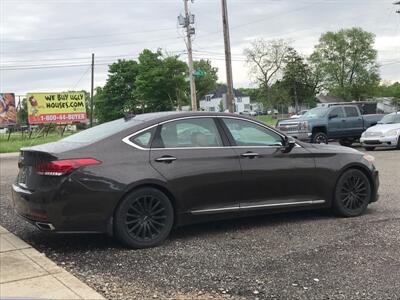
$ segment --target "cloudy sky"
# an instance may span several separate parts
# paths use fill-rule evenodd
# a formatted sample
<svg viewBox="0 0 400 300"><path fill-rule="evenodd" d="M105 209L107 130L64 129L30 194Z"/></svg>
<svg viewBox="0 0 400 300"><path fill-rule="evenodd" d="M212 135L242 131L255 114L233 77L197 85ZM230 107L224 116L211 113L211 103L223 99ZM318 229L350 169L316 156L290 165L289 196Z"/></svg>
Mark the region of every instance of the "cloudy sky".
<svg viewBox="0 0 400 300"><path fill-rule="evenodd" d="M96 54L95 86L103 85L107 77L107 65L120 58L136 58L144 48L155 50L159 48L170 54L180 54L183 60L187 59L181 30L177 24L177 17L183 10L183 0L0 0L0 91L21 94L31 91L56 91L90 89L90 57L92 52ZM376 34L375 47L378 51L378 62L382 65L380 69L382 79L386 81L400 81L400 14L395 13L396 8L392 0L228 0L229 17L233 58L233 74L235 87L251 86L242 50L255 38L273 39L280 38L288 39L297 50L304 55L310 55L322 32L357 26ZM196 35L193 47L195 58L209 58L219 69L219 78L222 83L225 79L225 66L223 58L223 42L220 0L195 0L190 9L196 16Z"/></svg>

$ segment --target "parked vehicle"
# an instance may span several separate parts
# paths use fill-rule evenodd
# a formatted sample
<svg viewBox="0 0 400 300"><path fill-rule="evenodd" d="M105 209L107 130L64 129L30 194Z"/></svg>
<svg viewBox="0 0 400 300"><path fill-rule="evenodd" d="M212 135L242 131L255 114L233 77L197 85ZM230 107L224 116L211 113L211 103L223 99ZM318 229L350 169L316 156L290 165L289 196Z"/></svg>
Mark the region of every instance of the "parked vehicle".
<svg viewBox="0 0 400 300"><path fill-rule="evenodd" d="M133 116L106 123L80 132L56 142L21 149L18 177L13 185L13 198L17 213L36 225L39 229L58 232L97 232L113 234L128 246L135 248L151 247L162 243L174 227L196 222L302 209L332 208L338 216L353 217L362 214L370 203L378 199L378 173L373 164L373 157L352 149L339 146L309 144L296 141L259 121L233 114L165 112Z"/></svg>
<svg viewBox="0 0 400 300"><path fill-rule="evenodd" d="M301 110L301 111L296 114L295 114L289 117L292 119L299 118L309 111L310 110Z"/></svg>
<svg viewBox="0 0 400 300"><path fill-rule="evenodd" d="M257 112L255 111L251 111L245 110L239 113L241 115L255 116L257 116Z"/></svg>
<svg viewBox="0 0 400 300"><path fill-rule="evenodd" d="M323 143L327 144L330 139L334 139L339 140L340 144L344 146L349 146L361 137L362 132L371 126L375 125L384 116L380 114L361 115L358 106L354 105L337 105L329 107L319 107L311 109L301 117L297 119L292 119L282 120L277 123L277 128L281 131L288 135L303 141L315 143Z"/></svg>
<svg viewBox="0 0 400 300"><path fill-rule="evenodd" d="M400 111L385 115L376 125L371 127L364 131L360 139L362 146L367 150L373 150L377 147L395 147L400 150Z"/></svg>

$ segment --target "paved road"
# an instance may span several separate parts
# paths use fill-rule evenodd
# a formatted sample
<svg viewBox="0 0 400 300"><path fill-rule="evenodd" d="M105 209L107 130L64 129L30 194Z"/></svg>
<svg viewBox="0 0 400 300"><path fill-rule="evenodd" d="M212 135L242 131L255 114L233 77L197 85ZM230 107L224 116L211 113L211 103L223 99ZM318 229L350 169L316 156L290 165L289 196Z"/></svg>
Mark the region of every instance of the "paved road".
<svg viewBox="0 0 400 300"><path fill-rule="evenodd" d="M182 299L202 297L206 299L211 297L303 299L400 299L400 293L400 150L371 151L376 158L376 164L381 173L380 201L369 206L365 216L349 219L334 218L329 212L308 212L284 214L190 226L175 231L165 245L154 249L134 250L125 249L108 237L99 235L53 235L40 232L15 216L10 205L10 185L17 171L15 159L1 160L1 175L0 224L32 245L105 296L111 298L128 298L173 297Z"/></svg>

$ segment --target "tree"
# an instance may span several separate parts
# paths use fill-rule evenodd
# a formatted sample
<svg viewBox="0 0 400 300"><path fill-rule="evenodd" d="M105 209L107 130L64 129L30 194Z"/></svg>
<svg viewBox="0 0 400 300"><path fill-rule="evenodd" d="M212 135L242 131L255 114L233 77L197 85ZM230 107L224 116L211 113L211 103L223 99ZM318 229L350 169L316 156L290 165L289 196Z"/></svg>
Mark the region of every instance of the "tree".
<svg viewBox="0 0 400 300"><path fill-rule="evenodd" d="M253 102L261 102L262 97L261 92L259 88L238 88L239 91L246 95L250 97L250 101Z"/></svg>
<svg viewBox="0 0 400 300"><path fill-rule="evenodd" d="M138 99L140 99L141 107L143 112L156 111L168 111L180 106L183 101L187 101L187 98L184 92L186 87L186 83L185 80L187 72L187 64L179 60L177 56L171 56L164 58L162 55L161 50L154 52L146 49L139 55L139 71L136 80L136 87L135 94Z"/></svg>
<svg viewBox="0 0 400 300"><path fill-rule="evenodd" d="M290 48L286 56L286 64L283 70L283 77L281 81L277 86L282 89L286 89L288 96L289 94L288 104L294 105L296 109L296 114L299 110L299 105L306 103L311 101L315 95L317 85L314 81L316 80L316 76L313 76L312 71L309 65L305 62L304 58L299 55L295 49Z"/></svg>
<svg viewBox="0 0 400 300"><path fill-rule="evenodd" d="M204 98L206 94L213 90L217 87L218 75L217 76L218 71L218 68L212 66L210 61L201 59L200 61L194 61L194 69L196 70L200 70L204 71L205 75L201 77L196 77L195 81L196 85L196 91L197 99L200 100Z"/></svg>
<svg viewBox="0 0 400 300"><path fill-rule="evenodd" d="M263 94L265 95L267 101L270 101L269 96L269 87L278 77L279 73L285 64L286 55L289 48L288 44L283 40L276 40L266 41L263 39L257 39L252 42L250 47L245 49L244 51L250 71L250 76L259 84L260 88L264 90Z"/></svg>
<svg viewBox="0 0 400 300"><path fill-rule="evenodd" d="M100 123L116 119L122 117L125 111L135 111L138 101L133 92L135 88L136 78L139 71L138 63L132 60L117 60L119 61L110 65L108 73L109 73L107 81L104 87L96 87L96 94L94 98L95 110L95 115Z"/></svg>
<svg viewBox="0 0 400 300"><path fill-rule="evenodd" d="M319 43L315 46L315 50L310 59L314 64L320 66L323 76L324 86L330 94L341 97L348 100L361 99L372 94L379 82L378 66L376 62L377 52L373 47L374 41L374 35L359 28L352 28L350 29L343 29L337 32L328 32L323 34L320 38Z"/></svg>
<svg viewBox="0 0 400 300"><path fill-rule="evenodd" d="M17 124L26 125L28 122L28 114L27 103L27 99L25 98L23 98L18 108L16 118L17 116Z"/></svg>

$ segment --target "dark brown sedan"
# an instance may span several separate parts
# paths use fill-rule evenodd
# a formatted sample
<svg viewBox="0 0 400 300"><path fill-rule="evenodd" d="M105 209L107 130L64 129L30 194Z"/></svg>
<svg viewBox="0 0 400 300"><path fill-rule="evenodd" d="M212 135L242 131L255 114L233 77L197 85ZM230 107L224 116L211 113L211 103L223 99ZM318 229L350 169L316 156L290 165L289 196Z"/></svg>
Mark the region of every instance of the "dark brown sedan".
<svg viewBox="0 0 400 300"><path fill-rule="evenodd" d="M338 146L309 144L290 139L280 132L256 120L232 114L164 112L132 116L106 123L78 133L57 142L22 149L19 163L20 171L13 188L15 207L19 214L42 230L61 232L97 232L113 234L126 244L135 248L150 247L163 243L173 227L195 222L293 210L332 208L337 215L348 217L358 216L367 208L368 204L377 200L378 174L373 164L373 157L350 148Z"/></svg>

